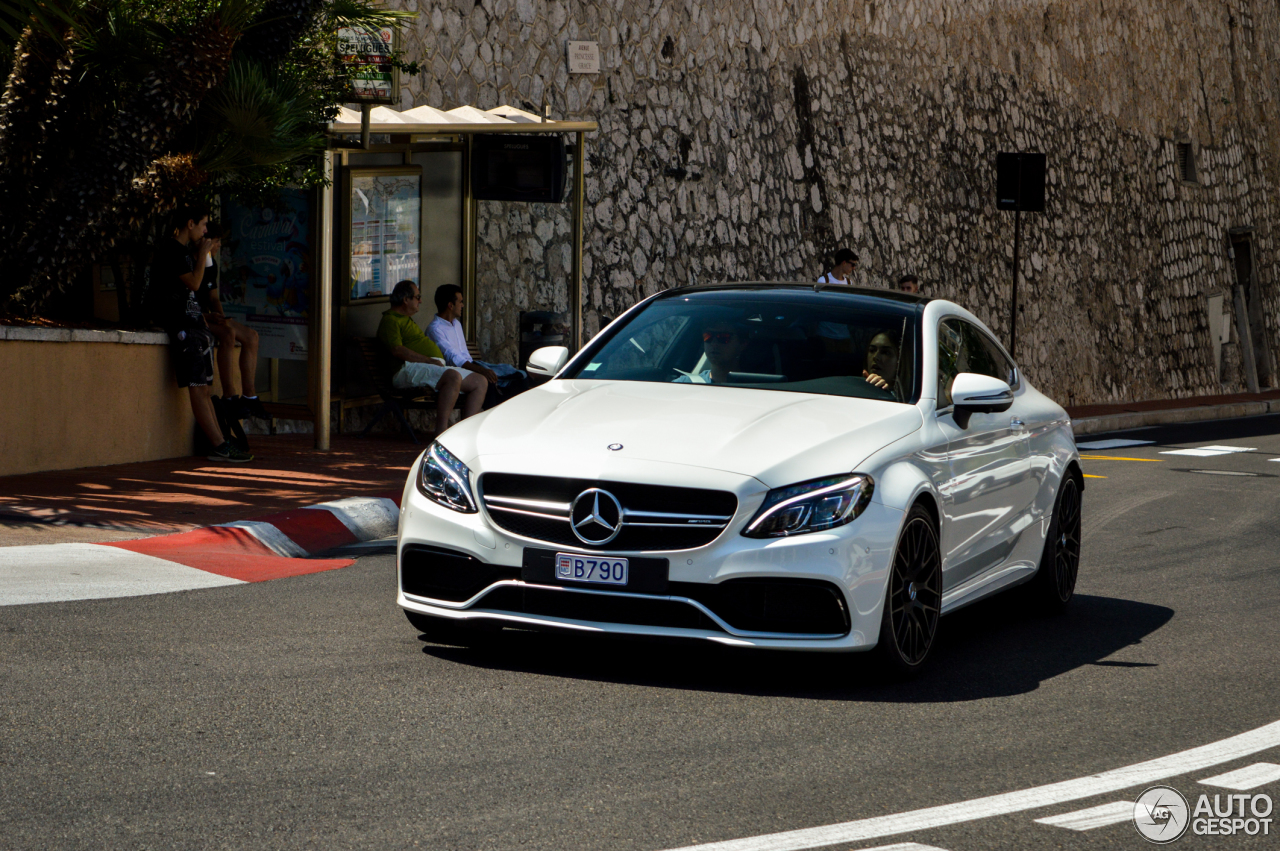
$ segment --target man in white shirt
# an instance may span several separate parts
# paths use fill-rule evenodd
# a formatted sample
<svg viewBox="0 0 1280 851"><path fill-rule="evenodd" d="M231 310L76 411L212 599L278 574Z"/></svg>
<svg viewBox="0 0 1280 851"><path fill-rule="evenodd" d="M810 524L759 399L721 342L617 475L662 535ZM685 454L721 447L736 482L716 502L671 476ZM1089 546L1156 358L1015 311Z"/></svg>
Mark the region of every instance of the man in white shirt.
<svg viewBox="0 0 1280 851"><path fill-rule="evenodd" d="M527 389L527 376L525 372L507 364L494 364L473 360L467 347L465 333L460 320L464 304L462 290L458 285L447 284L437 287L434 296L437 314L428 325L426 332L442 351L447 364L475 372L485 377L493 385L501 387L503 399Z"/></svg>
<svg viewBox="0 0 1280 851"><path fill-rule="evenodd" d="M858 256L851 250L847 248L841 248L834 254L834 265L830 272L818 278L818 283L844 285L848 286L853 285L852 275L858 266Z"/></svg>
<svg viewBox="0 0 1280 851"><path fill-rule="evenodd" d="M832 270L818 279L817 283L849 286L853 285L852 276L858 265L858 256L849 248L840 248L834 255L834 264ZM831 322L818 322L817 336L822 339L827 351L848 353L852 353L852 339L847 325Z"/></svg>

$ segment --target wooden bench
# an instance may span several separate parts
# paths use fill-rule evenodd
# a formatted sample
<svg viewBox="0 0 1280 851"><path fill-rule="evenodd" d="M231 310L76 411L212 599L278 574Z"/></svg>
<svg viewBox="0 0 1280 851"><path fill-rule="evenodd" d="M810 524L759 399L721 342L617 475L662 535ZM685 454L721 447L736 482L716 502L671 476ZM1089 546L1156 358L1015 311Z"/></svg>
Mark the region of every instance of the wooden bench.
<svg viewBox="0 0 1280 851"><path fill-rule="evenodd" d="M376 338L364 337L351 337L352 341L360 353L360 360L365 368L365 379L374 388L382 403L379 409L361 433L363 437L389 413L393 414L408 432L414 443L418 443L415 431L405 414L406 410L425 410L435 413L438 398L433 389L427 386L404 389L395 388L391 381L391 356ZM468 350L474 360L479 358L479 349L475 344L468 342ZM455 407L461 407L463 394L459 394Z"/></svg>

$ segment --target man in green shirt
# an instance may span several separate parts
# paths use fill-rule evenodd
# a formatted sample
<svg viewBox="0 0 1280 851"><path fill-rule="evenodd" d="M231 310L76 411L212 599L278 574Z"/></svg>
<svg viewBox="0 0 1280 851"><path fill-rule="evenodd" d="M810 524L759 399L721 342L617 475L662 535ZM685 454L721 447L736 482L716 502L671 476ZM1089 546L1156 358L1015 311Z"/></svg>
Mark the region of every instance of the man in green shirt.
<svg viewBox="0 0 1280 851"><path fill-rule="evenodd" d="M489 383L481 374L446 366L441 351L412 318L420 309L421 297L419 288L412 281L400 281L390 295L391 308L383 314L376 336L393 360L392 385L400 390L426 386L432 388L437 396L436 435L447 429L450 415L460 392L466 393L461 416L465 418L480 412Z"/></svg>

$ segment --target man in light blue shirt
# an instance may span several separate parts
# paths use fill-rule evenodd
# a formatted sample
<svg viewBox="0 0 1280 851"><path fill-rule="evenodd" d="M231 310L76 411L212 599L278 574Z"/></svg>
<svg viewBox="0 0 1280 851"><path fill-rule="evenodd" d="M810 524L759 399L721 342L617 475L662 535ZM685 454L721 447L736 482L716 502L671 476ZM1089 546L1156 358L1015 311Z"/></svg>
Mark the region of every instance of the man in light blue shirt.
<svg viewBox="0 0 1280 851"><path fill-rule="evenodd" d="M458 285L447 284L437 287L434 296L437 313L426 329L427 334L443 352L445 362L449 365L475 372L502 388L505 398L527 389L527 376L525 372L507 364L494 364L474 360L467 347L464 329L460 321L464 304L462 290Z"/></svg>

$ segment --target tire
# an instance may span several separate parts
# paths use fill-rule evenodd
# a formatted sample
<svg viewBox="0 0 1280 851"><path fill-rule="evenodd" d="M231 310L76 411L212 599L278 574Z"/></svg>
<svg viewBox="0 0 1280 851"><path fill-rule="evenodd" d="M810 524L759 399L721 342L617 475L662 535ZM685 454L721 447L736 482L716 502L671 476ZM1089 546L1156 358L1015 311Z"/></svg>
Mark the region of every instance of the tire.
<svg viewBox="0 0 1280 851"><path fill-rule="evenodd" d="M1052 518L1037 572L1029 584L1034 601L1047 613L1060 613L1066 610L1073 597L1078 574L1081 546L1081 524L1082 488L1078 473L1069 470L1062 478L1054 507Z"/></svg>
<svg viewBox="0 0 1280 851"><path fill-rule="evenodd" d="M936 642L941 603L941 556L937 529L934 519L924 506L918 503L907 513L890 568L878 643L876 649L881 665L889 675L900 678L914 676L923 668Z"/></svg>
<svg viewBox="0 0 1280 851"><path fill-rule="evenodd" d="M407 619L422 636L433 643L460 646L474 646L483 644L493 639L502 629L500 624L488 621L477 623L440 618L411 611L404 610Z"/></svg>

